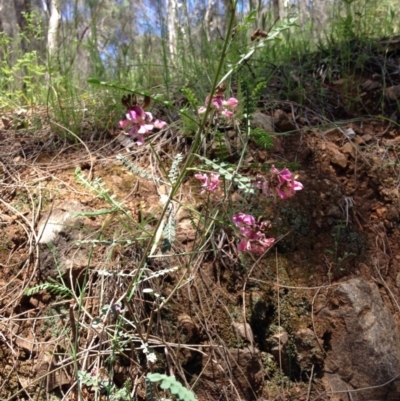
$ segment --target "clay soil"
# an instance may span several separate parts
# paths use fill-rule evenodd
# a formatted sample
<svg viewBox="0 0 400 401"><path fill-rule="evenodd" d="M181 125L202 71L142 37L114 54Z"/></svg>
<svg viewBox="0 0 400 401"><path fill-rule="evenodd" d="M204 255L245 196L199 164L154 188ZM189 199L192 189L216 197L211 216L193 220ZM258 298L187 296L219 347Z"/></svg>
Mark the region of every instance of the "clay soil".
<svg viewBox="0 0 400 401"><path fill-rule="evenodd" d="M129 304L121 302L122 312L109 308L125 291L129 292L136 267L143 262L146 239L140 238L126 216L116 212L94 213L112 206L73 176L77 166L90 181L100 178L130 216L149 232L155 228L162 209L160 194L167 191L159 183L129 171L115 156L122 154L139 168L161 176L160 161L169 166L175 152L184 152L190 145L189 139L174 132L175 128L157 134L159 160L153 156L148 146L127 148L107 132L84 133L80 141L62 140L39 111L28 111L22 127L4 125L0 133L0 399L9 400L82 399L108 399L103 386L113 386L111 395L128 383L135 400L146 399L145 373L152 371L174 375L194 392L200 401L235 400L299 400L330 399L329 390L323 385L325 355L329 350L329 336L314 318L317 312L315 301L320 292L356 276L378 284L383 301L396 319L400 315L394 300L400 297L400 231L399 227L400 129L386 119L359 116L356 120L301 127L287 135L276 135L273 149L263 150L250 141L242 174L253 178L266 172L265 165L289 166L305 187L291 199L283 202L259 194L247 199L233 187L231 204L224 203L221 189L209 199L200 193L200 186L190 171L177 198L183 206L177 214L176 238L167 258L149 258L146 262L149 280L136 288ZM250 211L271 220L276 245L261 259L250 254L239 254L236 249L238 238L231 223L222 218L209 233L206 219L203 226L209 241L201 243L195 219L196 212L204 216L220 209L225 217L229 211ZM81 212L80 216L66 222L57 239L47 244L40 243L38 227L55 213ZM278 108L273 111L259 110L276 121L286 119L296 126L293 112ZM147 363L143 349L143 338L156 355L157 363ZM65 289L57 291L44 286L31 294L26 290L47 282L56 283ZM99 387L76 376L78 370L96 378ZM311 334L309 348L299 340L303 331ZM37 113L43 121L42 129L34 128L32 121ZM163 308L148 288L167 301ZM116 323L123 313L131 323ZM131 233L131 244L126 243L127 233ZM76 382L83 383L79 394ZM154 255L162 254L160 245Z"/></svg>

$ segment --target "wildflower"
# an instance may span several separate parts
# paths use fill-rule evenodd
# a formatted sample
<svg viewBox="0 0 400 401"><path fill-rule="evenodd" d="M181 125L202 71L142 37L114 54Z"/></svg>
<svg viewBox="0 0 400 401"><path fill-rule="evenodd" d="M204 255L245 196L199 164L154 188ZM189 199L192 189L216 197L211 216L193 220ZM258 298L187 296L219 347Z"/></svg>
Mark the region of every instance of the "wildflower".
<svg viewBox="0 0 400 401"><path fill-rule="evenodd" d="M140 147L144 142L144 135L149 133L155 128L160 129L166 127L166 122L159 120L153 121L153 115L149 112L145 112L142 107L135 105L130 107L126 115L126 119L119 122L119 127L123 129L129 129L129 134L133 137L137 138L137 143Z"/></svg>
<svg viewBox="0 0 400 401"><path fill-rule="evenodd" d="M254 216L242 213L240 213L233 216L232 219L235 225L239 228L240 232L243 237L238 246L238 251L244 251L246 250L260 255L264 253L268 248L272 246L275 240L274 238L266 238L264 231L270 228L270 223L266 222L256 223Z"/></svg>
<svg viewBox="0 0 400 401"><path fill-rule="evenodd" d="M280 171L274 166L272 166L271 171L271 176L269 180L258 179L255 184L257 188L261 189L263 194L273 196L278 195L282 199L286 199L294 196L296 192L303 189L303 184L295 180L290 170L285 167Z"/></svg>
<svg viewBox="0 0 400 401"><path fill-rule="evenodd" d="M199 174L195 174L195 178L196 178L202 181L202 189L201 193L203 193L206 191L212 191L218 188L218 187L220 183L219 174L210 173L210 177L208 174L204 174L198 173Z"/></svg>
<svg viewBox="0 0 400 401"><path fill-rule="evenodd" d="M117 314L124 312L125 309L123 308L121 304L116 303L111 306L111 309L113 313L119 313Z"/></svg>
<svg viewBox="0 0 400 401"><path fill-rule="evenodd" d="M233 113L236 108L238 104L238 100L232 97L226 101L222 93L218 92L218 94L214 95L211 101L212 106L216 109L217 113L223 115L227 117L232 117ZM198 110L198 114L202 114L207 110L206 106L205 106L201 106ZM210 102L210 97L208 96L205 101L206 105Z"/></svg>

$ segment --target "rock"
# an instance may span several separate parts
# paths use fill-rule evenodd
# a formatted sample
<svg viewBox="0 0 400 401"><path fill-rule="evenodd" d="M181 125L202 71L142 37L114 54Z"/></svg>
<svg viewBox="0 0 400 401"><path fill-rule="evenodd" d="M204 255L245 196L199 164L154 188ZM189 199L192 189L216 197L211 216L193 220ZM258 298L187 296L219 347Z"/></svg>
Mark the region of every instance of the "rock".
<svg viewBox="0 0 400 401"><path fill-rule="evenodd" d="M296 125L295 125L284 111L279 109L274 112L274 117L273 122L274 120L274 125L278 131L283 132L293 131L296 130Z"/></svg>
<svg viewBox="0 0 400 401"><path fill-rule="evenodd" d="M325 373L324 380L328 392L358 390L351 393L353 401L374 400L400 400L400 378L393 380L400 373L400 338L393 317L390 312L384 305L377 286L360 278L354 278L339 285L328 292L325 299L326 306L322 307L317 316L317 327L324 327L324 333L319 333L323 340L323 346L327 353L325 361Z"/></svg>
<svg viewBox="0 0 400 401"><path fill-rule="evenodd" d="M190 344L188 343L193 343L197 341L196 339L198 336L199 331L199 327L195 324L193 320L189 315L185 314L180 314L178 317L178 322L177 326L178 332L184 336L186 341L183 343ZM182 339L180 338L180 339L182 343Z"/></svg>
<svg viewBox="0 0 400 401"><path fill-rule="evenodd" d="M356 133L353 128L349 127L344 130L344 133L348 139L353 140L356 138Z"/></svg>
<svg viewBox="0 0 400 401"><path fill-rule="evenodd" d="M373 138L373 136L369 134L364 134L362 137L363 141L366 143L370 142Z"/></svg>
<svg viewBox="0 0 400 401"><path fill-rule="evenodd" d="M355 139L355 143L358 145L362 145L366 143L364 142L366 142L364 138L358 135L357 135Z"/></svg>
<svg viewBox="0 0 400 401"><path fill-rule="evenodd" d="M396 85L388 88L386 88L386 96L391 100L396 100L400 98L400 85Z"/></svg>
<svg viewBox="0 0 400 401"><path fill-rule="evenodd" d="M360 89L363 91L371 91L373 90L380 89L382 86L380 82L371 80L366 80L360 85Z"/></svg>
<svg viewBox="0 0 400 401"><path fill-rule="evenodd" d="M285 346L288 342L289 338L288 337L288 333L284 331L280 331L280 332L274 335L273 337L277 339L279 345Z"/></svg>
<svg viewBox="0 0 400 401"><path fill-rule="evenodd" d="M323 133L323 136L327 138L329 141L334 142L339 142L342 140L343 136L343 131L337 127L335 127L333 128L328 130Z"/></svg>
<svg viewBox="0 0 400 401"><path fill-rule="evenodd" d="M245 323L233 322L232 327L236 333L238 335L243 339L249 341L252 345L254 342L254 338L252 330L249 324Z"/></svg>
<svg viewBox="0 0 400 401"><path fill-rule="evenodd" d="M354 159L355 156L354 149L353 145L349 142L348 142L342 146L341 151L345 154L351 155Z"/></svg>
<svg viewBox="0 0 400 401"><path fill-rule="evenodd" d="M343 212L338 206L334 204L330 204L328 208L327 209L326 214L327 216L340 219L341 218L343 218Z"/></svg>
<svg viewBox="0 0 400 401"><path fill-rule="evenodd" d="M69 202L65 202L58 207L53 209L49 212L43 215L40 220L38 224L38 232L39 244L47 244L54 241L58 235L64 228L70 224L73 224L74 214L83 210L83 209L79 202L74 200Z"/></svg>
<svg viewBox="0 0 400 401"><path fill-rule="evenodd" d="M80 241L86 238L93 223L88 218L81 216L75 218L75 214L84 211L84 207L76 200L66 201L56 206L49 212L42 217L38 225L38 235L41 252L40 253L40 270L43 276L57 277L60 274L64 274L68 271L73 270L74 272L73 277L76 278L81 270L87 267L90 259L88 248L88 244L79 244ZM47 246L50 242L52 246Z"/></svg>
<svg viewBox="0 0 400 401"><path fill-rule="evenodd" d="M231 387L233 383L242 400L253 401L262 394L264 383L264 372L263 367L260 361L260 351L253 347L245 349L229 349L228 352L220 353L214 352L213 355L203 355L202 360L202 364L204 368L202 372L202 381L200 385L205 387L210 399L218 399L224 386Z"/></svg>
<svg viewBox="0 0 400 401"><path fill-rule="evenodd" d="M313 365L321 368L323 364L324 355L318 343L315 335L313 331L309 328L305 328L297 331L294 336L294 341L296 346L297 354L297 362L302 372L311 372Z"/></svg>
<svg viewBox="0 0 400 401"><path fill-rule="evenodd" d="M270 352L274 357L277 362L280 362L283 370L286 373L290 371L290 356L287 351L287 347L286 346L289 340L288 333L281 328L279 328L277 333L272 336L271 339L275 344L271 348Z"/></svg>
<svg viewBox="0 0 400 401"><path fill-rule="evenodd" d="M272 133L274 132L274 128L273 121L272 117L267 115L260 112L256 112L252 114L251 123L251 127L254 128L258 128L263 130L267 132L268 133Z"/></svg>
<svg viewBox="0 0 400 401"><path fill-rule="evenodd" d="M30 357L37 352L37 343L33 334L29 333L27 337L17 336L15 342L19 348L29 353Z"/></svg>
<svg viewBox="0 0 400 401"><path fill-rule="evenodd" d="M344 169L347 165L347 156L346 156L340 151L336 145L328 141L327 146L327 151L329 155L331 163L338 166Z"/></svg>

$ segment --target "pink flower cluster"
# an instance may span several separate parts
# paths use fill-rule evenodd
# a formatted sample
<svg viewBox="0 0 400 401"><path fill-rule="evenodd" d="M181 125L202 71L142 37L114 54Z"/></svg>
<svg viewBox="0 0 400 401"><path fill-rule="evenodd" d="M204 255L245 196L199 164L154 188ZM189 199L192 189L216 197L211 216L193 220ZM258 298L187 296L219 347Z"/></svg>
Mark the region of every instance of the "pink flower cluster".
<svg viewBox="0 0 400 401"><path fill-rule="evenodd" d="M238 251L244 251L246 250L260 255L264 253L268 248L272 246L275 240L274 238L266 238L264 231L270 228L270 223L266 222L256 223L254 216L242 213L240 213L233 216L232 219L235 225L239 228L242 238L238 246Z"/></svg>
<svg viewBox="0 0 400 401"><path fill-rule="evenodd" d="M167 124L166 122L159 120L153 120L153 115L149 112L145 112L142 107L136 105L131 107L128 111L126 115L126 119L119 122L119 127L123 129L129 129L129 133L132 137L137 138L137 143L140 147L144 142L144 135L149 133L155 128L160 129L164 128Z"/></svg>
<svg viewBox="0 0 400 401"><path fill-rule="evenodd" d="M199 174L195 174L195 178L196 178L202 181L202 189L201 193L203 193L206 191L212 191L218 188L218 187L220 183L219 174L210 173L210 177L208 174L204 174L198 173Z"/></svg>
<svg viewBox="0 0 400 401"><path fill-rule="evenodd" d="M291 172L285 167L280 171L274 166L272 166L271 171L271 176L269 180L261 179L257 180L254 184L256 188L261 189L263 194L273 196L278 196L282 199L286 199L294 196L296 192L303 189L303 184L295 180Z"/></svg>
<svg viewBox="0 0 400 401"><path fill-rule="evenodd" d="M227 100L226 101L223 94L219 94L212 97L211 105L212 103L218 114L223 115L227 117L232 117L233 113L236 108L238 104L238 100L232 97ZM204 114L207 108L206 106L202 106L198 110L198 114ZM209 102L209 95L204 103L207 105Z"/></svg>
<svg viewBox="0 0 400 401"><path fill-rule="evenodd" d="M261 255L274 244L275 239L266 237L265 232L271 227L271 223L266 221L257 223L255 217L249 214L241 213L233 215L232 219L234 223L239 230L242 237L238 247L238 251L249 251ZM270 179L257 179L254 185L261 190L264 195L278 196L282 199L286 199L294 196L296 192L303 189L303 184L295 180L290 170L285 167L280 171L272 166ZM220 183L219 174L212 173L208 174L199 173L194 176L202 182L202 189L201 193L217 189Z"/></svg>
<svg viewBox="0 0 400 401"><path fill-rule="evenodd" d="M238 251L249 251L258 254L262 254L270 247L274 244L274 238L266 238L264 231L271 227L269 222L256 223L255 219L252 215L248 215L243 213L240 213L233 216L233 223L239 228L242 238L238 246ZM293 174L285 167L280 171L274 166L272 166L270 179L257 179L255 183L255 187L261 189L264 195L278 196L282 199L287 199L295 195L296 191L303 190L303 184L295 180Z"/></svg>

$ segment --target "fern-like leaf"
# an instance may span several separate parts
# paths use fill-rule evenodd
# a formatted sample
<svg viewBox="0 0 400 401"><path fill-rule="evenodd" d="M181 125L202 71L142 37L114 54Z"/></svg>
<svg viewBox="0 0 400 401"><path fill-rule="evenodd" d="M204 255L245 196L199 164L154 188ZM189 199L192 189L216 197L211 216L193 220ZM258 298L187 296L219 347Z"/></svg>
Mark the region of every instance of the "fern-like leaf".
<svg viewBox="0 0 400 401"><path fill-rule="evenodd" d="M265 149L270 149L273 145L273 141L271 135L264 130L259 128L256 128L251 130L250 135L255 142L261 147Z"/></svg>
<svg viewBox="0 0 400 401"><path fill-rule="evenodd" d="M43 290L45 290L56 295L63 297L72 297L73 295L72 291L68 288L63 285L61 285L57 283L52 283L46 282L44 283L43 283L27 289L22 293L27 296L31 296L38 293Z"/></svg>
<svg viewBox="0 0 400 401"><path fill-rule="evenodd" d="M179 165L182 161L183 160L183 156L182 153L178 153L174 158L168 176L172 185L174 185L177 181L179 174L180 174Z"/></svg>
<svg viewBox="0 0 400 401"><path fill-rule="evenodd" d="M162 253L164 253L170 250L171 249L176 237L176 233L175 224L176 222L174 217L172 213L171 213L167 216L167 220L163 230L163 243L161 249Z"/></svg>
<svg viewBox="0 0 400 401"><path fill-rule="evenodd" d="M215 154L219 159L223 160L227 159L230 155L228 148L226 143L224 134L219 131L215 131L215 137L214 137L216 145L215 148Z"/></svg>
<svg viewBox="0 0 400 401"><path fill-rule="evenodd" d="M125 157L122 155L117 155L117 159L122 162L122 163L129 171L138 176L141 178L144 178L149 180L152 181L160 182L160 178L156 177L144 170L137 167L133 164Z"/></svg>
<svg viewBox="0 0 400 401"><path fill-rule="evenodd" d="M240 190L247 194L254 194L255 190L250 179L236 172L236 168L229 164L225 162L217 163L201 156L197 155L200 159L204 161L206 165L210 167L215 171L226 179L232 181L237 184Z"/></svg>
<svg viewBox="0 0 400 401"><path fill-rule="evenodd" d="M190 89L186 87L182 89L181 90L182 94L183 94L189 103L193 108L197 108L198 104L198 101L194 92Z"/></svg>
<svg viewBox="0 0 400 401"><path fill-rule="evenodd" d="M154 373L149 373L146 378L152 383L160 382L160 387L165 390L168 390L174 395L181 401L198 401L195 395L192 391L187 389L179 382L172 376L168 376L164 374ZM151 399L146 401L152 401Z"/></svg>

